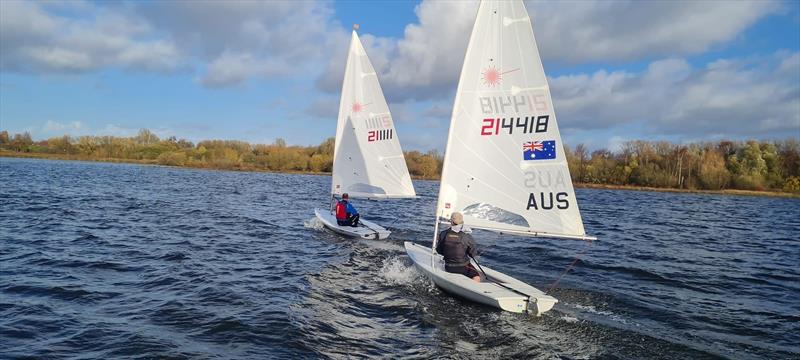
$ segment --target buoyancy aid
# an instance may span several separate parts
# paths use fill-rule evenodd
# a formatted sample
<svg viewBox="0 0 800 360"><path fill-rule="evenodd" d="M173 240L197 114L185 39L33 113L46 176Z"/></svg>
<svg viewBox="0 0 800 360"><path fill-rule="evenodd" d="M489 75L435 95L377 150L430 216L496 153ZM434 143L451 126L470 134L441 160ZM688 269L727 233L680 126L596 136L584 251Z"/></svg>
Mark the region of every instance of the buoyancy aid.
<svg viewBox="0 0 800 360"><path fill-rule="evenodd" d="M343 201L338 201L336 207L336 219L339 220L345 220L348 218L346 210L347 206L346 202L342 200Z"/></svg>
<svg viewBox="0 0 800 360"><path fill-rule="evenodd" d="M469 255L475 256L476 245L472 236L464 232L456 232L449 229L440 233L437 246L437 252L443 255L445 262L447 266L464 266L469 264Z"/></svg>

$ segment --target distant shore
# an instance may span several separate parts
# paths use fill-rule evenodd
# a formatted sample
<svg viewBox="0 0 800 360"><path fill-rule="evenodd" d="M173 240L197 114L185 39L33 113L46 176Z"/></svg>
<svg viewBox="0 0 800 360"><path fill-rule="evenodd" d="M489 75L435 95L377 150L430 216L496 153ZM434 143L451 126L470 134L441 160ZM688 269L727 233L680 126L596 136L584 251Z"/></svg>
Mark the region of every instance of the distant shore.
<svg viewBox="0 0 800 360"><path fill-rule="evenodd" d="M25 158L59 160L113 163L123 163L173 167L177 168L255 172L300 174L317 175L331 175L327 172L295 171L270 171L261 169L244 167L219 168L211 167L173 166L159 164L157 160L147 160L108 158L99 158L70 154L59 154L29 153L0 150L0 157L17 158ZM584 183L574 183L575 188L640 191L684 193L727 195L758 196L767 197L800 198L800 194L776 191L760 191L731 189L717 190L709 190L666 188L644 187L640 186ZM438 180L438 178L424 178L412 176L415 180Z"/></svg>
<svg viewBox="0 0 800 360"><path fill-rule="evenodd" d="M757 196L773 197L792 198L800 198L800 194L775 191L765 191L743 190L734 189L712 190L690 189L666 188L644 187L640 186L626 185L594 184L588 183L577 183L573 185L577 188L603 189L614 190L645 191L658 192L690 193L701 194L730 195Z"/></svg>
<svg viewBox="0 0 800 360"><path fill-rule="evenodd" d="M176 168L204 170L214 170L246 172L278 173L287 174L324 175L330 175L330 172L296 171L274 171L248 167L222 167L200 166L183 166L167 165L159 163L156 159L131 159L109 158L98 158L81 155L69 154L28 153L8 151L0 149L0 157L13 158L24 158L54 160L95 162L106 163L114 163L133 164L157 166ZM437 180L435 179L425 179L412 176L415 180Z"/></svg>

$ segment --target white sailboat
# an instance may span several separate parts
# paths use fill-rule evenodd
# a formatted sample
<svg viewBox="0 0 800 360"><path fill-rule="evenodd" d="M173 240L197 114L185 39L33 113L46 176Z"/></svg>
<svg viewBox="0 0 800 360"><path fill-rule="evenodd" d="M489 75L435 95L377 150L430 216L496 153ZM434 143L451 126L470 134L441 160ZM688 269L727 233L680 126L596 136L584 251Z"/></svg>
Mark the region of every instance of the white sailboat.
<svg viewBox="0 0 800 360"><path fill-rule="evenodd" d="M439 221L445 221L456 210L464 215L464 223L471 228L518 235L591 240L595 238L586 235L576 200L546 79L533 33L531 21L522 1L484 1L480 4L461 73L451 120L439 193L433 247L429 248L405 241L405 248L416 267L446 291L476 302L513 312L526 312L539 315L551 309L558 300L512 277L483 266L483 281L478 283L463 275L445 272L442 256L435 253Z"/></svg>
<svg viewBox="0 0 800 360"><path fill-rule="evenodd" d="M339 110L334 155L331 191L331 201L347 192L351 198L381 199L400 198L412 198L416 195L397 135L390 112L373 67L356 32L357 26L354 25L344 78ZM353 237L385 239L390 235L390 231L370 221L361 218L359 227L339 226L332 208L328 210L315 209L316 215L326 227L338 233Z"/></svg>

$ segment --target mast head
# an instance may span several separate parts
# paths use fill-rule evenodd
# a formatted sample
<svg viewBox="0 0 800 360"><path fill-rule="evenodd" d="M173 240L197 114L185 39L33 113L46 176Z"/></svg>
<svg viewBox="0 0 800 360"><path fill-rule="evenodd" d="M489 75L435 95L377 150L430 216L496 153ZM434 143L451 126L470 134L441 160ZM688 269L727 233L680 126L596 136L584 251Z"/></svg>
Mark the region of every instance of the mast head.
<svg viewBox="0 0 800 360"><path fill-rule="evenodd" d="M360 26L359 24L353 24L353 30L359 30Z"/></svg>

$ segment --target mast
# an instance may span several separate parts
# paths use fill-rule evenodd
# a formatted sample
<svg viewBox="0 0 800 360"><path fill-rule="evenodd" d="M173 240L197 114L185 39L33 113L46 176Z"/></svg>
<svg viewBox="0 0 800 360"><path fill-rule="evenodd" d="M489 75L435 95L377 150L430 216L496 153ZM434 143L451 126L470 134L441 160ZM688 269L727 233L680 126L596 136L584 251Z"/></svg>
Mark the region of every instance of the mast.
<svg viewBox="0 0 800 360"><path fill-rule="evenodd" d="M456 106L459 102L461 96L461 92L457 91L455 96L453 108L451 112L451 120L449 125L448 134L445 150L443 157L442 177L440 179L440 184L437 199L437 206L435 212L435 223L432 246L432 254L435 253L438 239L438 233L440 218L442 214L439 208L440 200L442 197L444 175L448 166L447 155L451 150L452 141L454 130L453 123L456 116ZM470 36L467 49L464 56L463 64L473 45L473 39L476 33L477 27L473 26ZM475 24L481 13L481 9L484 5L484 1L482 0L476 13L475 18ZM459 77L459 88L464 79L464 70L462 66L462 70ZM435 271L435 267L433 265L433 256L432 258L431 268Z"/></svg>

